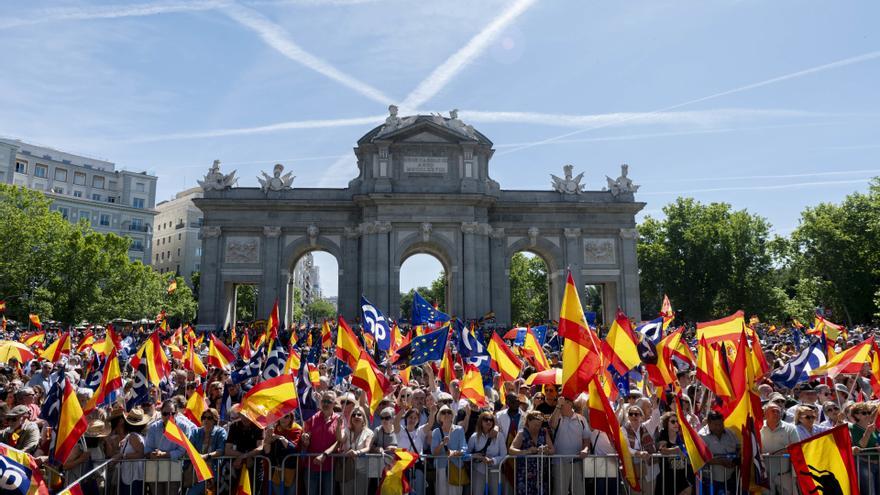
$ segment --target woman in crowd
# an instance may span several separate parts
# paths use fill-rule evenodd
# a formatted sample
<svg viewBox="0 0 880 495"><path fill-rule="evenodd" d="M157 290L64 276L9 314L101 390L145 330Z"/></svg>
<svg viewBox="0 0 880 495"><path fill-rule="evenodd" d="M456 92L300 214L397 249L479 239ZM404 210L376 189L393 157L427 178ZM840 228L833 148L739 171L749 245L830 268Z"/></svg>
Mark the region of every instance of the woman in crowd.
<svg viewBox="0 0 880 495"><path fill-rule="evenodd" d="M680 448L681 442L681 427L674 412L666 412L661 418L661 426L657 436L656 445L657 452L665 456L660 460L661 468L655 485L661 494L668 495L688 495L692 492L695 480L693 471L689 462Z"/></svg>
<svg viewBox="0 0 880 495"><path fill-rule="evenodd" d="M822 405L825 418L825 421L821 422L819 426L828 429L846 423L846 418L838 403L834 401L827 401Z"/></svg>
<svg viewBox="0 0 880 495"><path fill-rule="evenodd" d="M800 440L804 440L827 430L827 429L817 424L818 416L817 409L811 406L801 405L803 406L798 406L795 412L795 422Z"/></svg>
<svg viewBox="0 0 880 495"><path fill-rule="evenodd" d="M140 408L133 408L125 417L125 427L126 435L122 442L119 455L117 454L116 460L122 461L119 466L119 495L143 495L144 463L135 460L144 458L144 438L143 433L150 420Z"/></svg>
<svg viewBox="0 0 880 495"><path fill-rule="evenodd" d="M334 466L334 478L339 484L339 493L346 495L363 495L367 493L368 477L368 466L367 459L361 456L368 453L375 433L367 427L366 412L359 406L355 406L351 413L349 426L343 430L342 437L338 451L342 456L336 459Z"/></svg>
<svg viewBox="0 0 880 495"><path fill-rule="evenodd" d="M368 493L374 493L378 487L378 481L387 462L391 459L386 456L387 452L396 449L398 442L394 422L394 411L393 407L388 407L379 411L380 424L374 431L373 439L370 450L371 455L369 459L369 479Z"/></svg>
<svg viewBox="0 0 880 495"><path fill-rule="evenodd" d="M394 421L399 447L417 454L422 454L426 443L433 428L435 416L436 407L432 406L433 410L429 416L429 422L419 427L420 413L416 408L405 409L401 407ZM424 493L425 481L425 460L418 460L411 472L411 482L412 488L411 493L420 495ZM408 403L408 397L400 397L401 402ZM403 426L401 426L401 414L403 418Z"/></svg>
<svg viewBox="0 0 880 495"><path fill-rule="evenodd" d="M203 412L200 419L203 426L194 429L191 433L189 439L193 446L202 454L205 459L211 459L222 455L227 437L227 433L225 429L219 426L219 414L216 409L210 408ZM199 495L204 494L207 486L213 488L216 486L214 478L205 482L196 482L189 488L188 495ZM215 477L219 472L216 463L211 463L210 466Z"/></svg>
<svg viewBox="0 0 880 495"><path fill-rule="evenodd" d="M287 457L297 454L299 450L302 433L302 427L295 423L292 412L280 417L274 428L270 427L264 430L263 449L265 454L270 460L272 468L271 477L273 495L292 495L295 491L297 457Z"/></svg>
<svg viewBox="0 0 880 495"><path fill-rule="evenodd" d="M622 425L627 437L630 451L632 455L636 471L639 475L642 493L653 493L653 483L661 467L654 464L650 454L656 453L653 438L644 424L645 412L643 407L633 405L626 408L626 421ZM644 398L639 401L644 402Z"/></svg>
<svg viewBox="0 0 880 495"><path fill-rule="evenodd" d="M487 482L489 495L496 495L499 483L498 474L498 466L506 455L507 451L504 439L499 437L499 433L495 426L495 416L493 412L483 411L479 415L477 428L468 441L468 449L471 453L473 466L471 470L472 476L471 484L472 494L485 494Z"/></svg>
<svg viewBox="0 0 880 495"><path fill-rule="evenodd" d="M526 414L525 425L518 433L509 449L510 454L516 456L552 455L554 451L552 440L549 430L544 422L544 415L536 410L531 410ZM516 492L543 495L548 493L549 480L545 473L544 465L550 460L531 457L527 459L522 458L516 459Z"/></svg>
<svg viewBox="0 0 880 495"><path fill-rule="evenodd" d="M849 426L854 452L859 452L866 449L876 449L880 444L880 439L875 424L878 411L877 407L864 403L857 403L852 407L851 414L856 421ZM860 493L880 493L880 462L875 454L855 456L859 476Z"/></svg>
<svg viewBox="0 0 880 495"><path fill-rule="evenodd" d="M453 411L448 405L442 405L437 414L440 426L433 431L431 442L431 453L435 458L436 478L435 491L436 495L460 495L465 484L467 475L461 457L467 453L467 445L463 429L459 426L453 424Z"/></svg>

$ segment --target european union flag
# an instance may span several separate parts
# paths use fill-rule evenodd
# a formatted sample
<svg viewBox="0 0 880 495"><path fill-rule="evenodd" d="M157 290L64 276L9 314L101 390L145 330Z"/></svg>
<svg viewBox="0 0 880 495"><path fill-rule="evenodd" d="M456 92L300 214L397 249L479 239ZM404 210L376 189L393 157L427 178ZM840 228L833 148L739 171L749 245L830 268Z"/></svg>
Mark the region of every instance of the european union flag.
<svg viewBox="0 0 880 495"><path fill-rule="evenodd" d="M546 339L546 335L548 327L545 324L540 326L532 327L531 329L537 339L539 345L544 346ZM524 327L518 327L516 336L514 340L514 346L523 346L525 342L525 338L528 328Z"/></svg>
<svg viewBox="0 0 880 495"><path fill-rule="evenodd" d="M417 292L414 293L412 308L412 326L423 325L427 323L448 322L450 319L449 315L441 312L435 308Z"/></svg>
<svg viewBox="0 0 880 495"><path fill-rule="evenodd" d="M437 361L441 360L445 351L450 331L449 327L443 330L439 330L420 336L413 338L411 342L398 351L399 359L392 364L398 365L408 361L410 366L418 366L429 361Z"/></svg>
<svg viewBox="0 0 880 495"><path fill-rule="evenodd" d="M391 342L391 332L387 320L380 310L370 303L366 298L362 296L360 301L363 326L363 330L373 335L375 338L378 348L383 351L389 351Z"/></svg>

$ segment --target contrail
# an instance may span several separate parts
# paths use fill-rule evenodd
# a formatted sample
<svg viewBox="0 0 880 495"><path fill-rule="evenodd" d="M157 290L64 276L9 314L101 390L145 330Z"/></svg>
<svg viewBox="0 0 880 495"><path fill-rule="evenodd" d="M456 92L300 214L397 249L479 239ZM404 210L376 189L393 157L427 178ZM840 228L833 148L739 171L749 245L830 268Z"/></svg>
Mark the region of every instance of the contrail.
<svg viewBox="0 0 880 495"><path fill-rule="evenodd" d="M693 190L660 191L654 192L639 192L638 195L643 196L673 195L694 194L712 192L745 191L778 190L820 186L855 184L866 184L872 178L862 178L864 179L851 180L829 181L806 182L775 185L745 186L738 186L714 188L705 188Z"/></svg>
<svg viewBox="0 0 880 495"><path fill-rule="evenodd" d="M720 177L686 178L670 179L663 179L653 180L654 183L663 182L673 182L677 183L688 182L712 182L717 181L740 180L776 179L800 178L858 174L869 174L880 173L880 169L863 169L859 170L818 172L791 174L771 175L734 176Z"/></svg>
<svg viewBox="0 0 880 495"><path fill-rule="evenodd" d="M155 2L132 5L112 5L92 7L59 8L38 10L32 13L26 18L8 18L0 21L0 29L4 29L32 25L49 22L76 20L105 19L156 15L168 13L201 11L212 10L228 3L228 0L194 0L192 1Z"/></svg>
<svg viewBox="0 0 880 495"><path fill-rule="evenodd" d="M344 85L370 99L385 105L394 100L375 88L348 75L343 73L328 63L307 52L299 46L289 37L284 29L255 10L248 7L235 4L229 4L222 7L220 11L239 23L255 32L271 47L286 57Z"/></svg>
<svg viewBox="0 0 880 495"><path fill-rule="evenodd" d="M338 180L347 169L349 169L351 164L356 162L355 156L351 154L340 155L334 163L330 165L318 180L318 187L328 187L336 185Z"/></svg>
<svg viewBox="0 0 880 495"><path fill-rule="evenodd" d="M570 127L588 124L608 126L612 126L622 122L648 125L661 124L694 124L707 126L724 121L746 118L776 117L780 118L793 117L814 116L818 114L796 110L758 109L721 108L722 109L675 112L625 112L581 115L502 111L479 111L463 110L459 112L462 119L475 123L519 123Z"/></svg>
<svg viewBox="0 0 880 495"><path fill-rule="evenodd" d="M880 50L871 52L810 68L728 90L681 103L656 110L649 113L656 113L665 112L686 106L737 93L820 72L864 62L880 57ZM610 122L577 130L540 141L528 146L524 146L499 153L498 156L545 144L577 134L612 125Z"/></svg>
<svg viewBox="0 0 880 495"><path fill-rule="evenodd" d="M485 50L503 31L510 24L534 4L537 0L518 0L472 38L460 49L439 66L408 95L400 105L402 113L409 113L432 98L447 85L449 81L470 63L482 54Z"/></svg>
<svg viewBox="0 0 880 495"><path fill-rule="evenodd" d="M220 129L204 131L163 134L131 138L123 141L132 143L208 138L276 132L295 129L310 129L340 127L381 123L385 116L364 117L343 119L292 121L255 127Z"/></svg>

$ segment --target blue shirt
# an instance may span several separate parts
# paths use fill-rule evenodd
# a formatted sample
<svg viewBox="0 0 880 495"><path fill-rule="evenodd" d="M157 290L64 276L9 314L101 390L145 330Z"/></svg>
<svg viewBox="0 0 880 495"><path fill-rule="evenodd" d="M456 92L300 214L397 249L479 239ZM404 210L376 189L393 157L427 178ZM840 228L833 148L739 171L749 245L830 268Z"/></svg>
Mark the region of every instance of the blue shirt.
<svg viewBox="0 0 880 495"><path fill-rule="evenodd" d="M159 419L149 424L147 432L144 450L145 455L158 451L168 452L171 460L176 460L186 455L185 449L167 439L164 435L165 425L163 420ZM182 414L176 414L175 421L186 437L190 437L191 433L195 428L194 424Z"/></svg>
<svg viewBox="0 0 880 495"><path fill-rule="evenodd" d="M463 457L468 452L468 448L463 428L457 425L452 425L449 435L449 441L447 445L447 453L440 453L441 457L435 458L435 467L438 469L445 469L448 465L449 459L442 456L447 455L449 451L461 451ZM432 433L431 450L437 448L442 442L443 437L441 428L436 428ZM452 462L458 467L462 467L462 457L452 458Z"/></svg>

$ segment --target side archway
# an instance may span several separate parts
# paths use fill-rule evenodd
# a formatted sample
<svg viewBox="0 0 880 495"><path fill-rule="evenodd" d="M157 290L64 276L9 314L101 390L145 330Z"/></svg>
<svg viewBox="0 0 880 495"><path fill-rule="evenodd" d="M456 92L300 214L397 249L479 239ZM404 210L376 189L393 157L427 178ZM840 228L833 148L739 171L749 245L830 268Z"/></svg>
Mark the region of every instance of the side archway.
<svg viewBox="0 0 880 495"><path fill-rule="evenodd" d="M548 314L550 319L558 320L562 294L565 282L565 273L562 266L563 254L561 248L548 240L541 238L533 239L521 239L508 246L505 258L505 271L509 284L511 262L514 255L520 252L527 252L533 254L543 260L547 270L548 298Z"/></svg>

